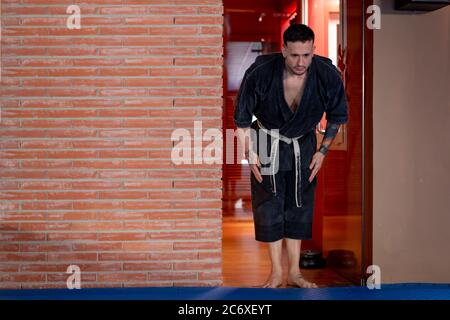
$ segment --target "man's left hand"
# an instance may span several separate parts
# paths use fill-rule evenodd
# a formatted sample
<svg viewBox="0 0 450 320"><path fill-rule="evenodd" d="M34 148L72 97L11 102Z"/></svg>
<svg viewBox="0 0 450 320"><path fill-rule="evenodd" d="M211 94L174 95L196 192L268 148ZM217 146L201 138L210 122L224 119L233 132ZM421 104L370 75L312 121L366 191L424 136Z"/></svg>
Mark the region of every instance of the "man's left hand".
<svg viewBox="0 0 450 320"><path fill-rule="evenodd" d="M324 154L320 152L316 152L313 156L309 169L311 169L312 170L311 175L309 178L309 182L311 182L314 178L318 172L321 167L325 156Z"/></svg>

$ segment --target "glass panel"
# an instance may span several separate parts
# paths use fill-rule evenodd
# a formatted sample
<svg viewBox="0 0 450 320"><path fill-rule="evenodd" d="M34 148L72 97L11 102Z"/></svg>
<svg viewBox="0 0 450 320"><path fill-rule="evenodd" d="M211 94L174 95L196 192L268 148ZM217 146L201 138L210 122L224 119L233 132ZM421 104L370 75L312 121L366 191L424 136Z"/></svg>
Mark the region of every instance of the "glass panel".
<svg viewBox="0 0 450 320"><path fill-rule="evenodd" d="M328 266L356 284L360 283L361 275L362 253L362 126L362 42L362 29L360 24L362 11L361 3L347 1L325 0L307 0L307 10L308 24L314 31L316 35L316 54L329 57L340 70L345 86L349 104L349 120L347 124L342 125L318 177L319 181L317 192L314 232L321 236L321 240L316 238L309 243L310 247L321 248L326 259ZM326 121L324 116L317 130L318 148L322 140ZM352 58L352 64L347 63Z"/></svg>

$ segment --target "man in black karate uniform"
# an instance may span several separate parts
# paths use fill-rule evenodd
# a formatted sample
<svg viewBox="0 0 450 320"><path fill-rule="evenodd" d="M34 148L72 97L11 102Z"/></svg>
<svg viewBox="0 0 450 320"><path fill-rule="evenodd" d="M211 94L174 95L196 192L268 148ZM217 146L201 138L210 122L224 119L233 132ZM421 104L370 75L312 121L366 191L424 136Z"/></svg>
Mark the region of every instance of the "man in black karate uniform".
<svg viewBox="0 0 450 320"><path fill-rule="evenodd" d="M314 54L314 32L304 24L293 24L283 34L284 45L281 52L258 56L255 61L246 71L237 95L234 116L235 123L238 128L238 137L249 161L251 170L251 184L252 206L256 241L268 242L272 266L271 274L263 287L279 287L283 283L281 262L283 238L285 239L289 260L287 285L314 289L317 285L306 280L299 271L301 239L312 239L312 228L315 192L317 181L317 173L321 167L325 156L341 125L348 121L348 108L343 84L338 70L329 59ZM326 132L317 151L315 129L325 111L327 122ZM256 117L257 121L252 122L252 114ZM265 146L263 141L269 141Z"/></svg>

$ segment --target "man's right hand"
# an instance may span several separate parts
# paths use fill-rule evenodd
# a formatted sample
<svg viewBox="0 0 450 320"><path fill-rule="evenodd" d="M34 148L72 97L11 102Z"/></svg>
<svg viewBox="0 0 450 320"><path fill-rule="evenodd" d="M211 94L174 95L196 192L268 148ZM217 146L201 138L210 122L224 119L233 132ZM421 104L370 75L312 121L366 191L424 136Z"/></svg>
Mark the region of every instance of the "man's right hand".
<svg viewBox="0 0 450 320"><path fill-rule="evenodd" d="M260 184L263 180L260 170L261 165L257 154L253 152L248 152L249 156L247 158L250 168L258 182L260 182Z"/></svg>
<svg viewBox="0 0 450 320"><path fill-rule="evenodd" d="M238 128L237 133L238 138L240 145L244 148L240 150L245 150L245 154L244 156L247 160L250 166L250 168L258 182L263 182L262 176L259 169L261 166L258 155L252 150L250 146L252 145L250 131L250 127L247 128Z"/></svg>

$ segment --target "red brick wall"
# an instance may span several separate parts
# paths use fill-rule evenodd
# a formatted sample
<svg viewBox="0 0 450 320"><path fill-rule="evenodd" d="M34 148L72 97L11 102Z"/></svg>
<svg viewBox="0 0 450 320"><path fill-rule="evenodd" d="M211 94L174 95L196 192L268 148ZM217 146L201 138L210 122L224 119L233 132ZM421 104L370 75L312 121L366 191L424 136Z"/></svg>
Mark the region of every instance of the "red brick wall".
<svg viewBox="0 0 450 320"><path fill-rule="evenodd" d="M2 87L0 159L0 288L31 288L66 287L68 265L78 265L81 269L81 287L160 286L221 285L221 165L174 165L171 160L171 133L176 128L193 129L194 120L203 120L203 129L222 127L222 37L223 9L221 0L91 0L87 1L57 0L2 0L2 34L1 63ZM74 4L81 8L81 30L66 28L67 7Z"/></svg>

